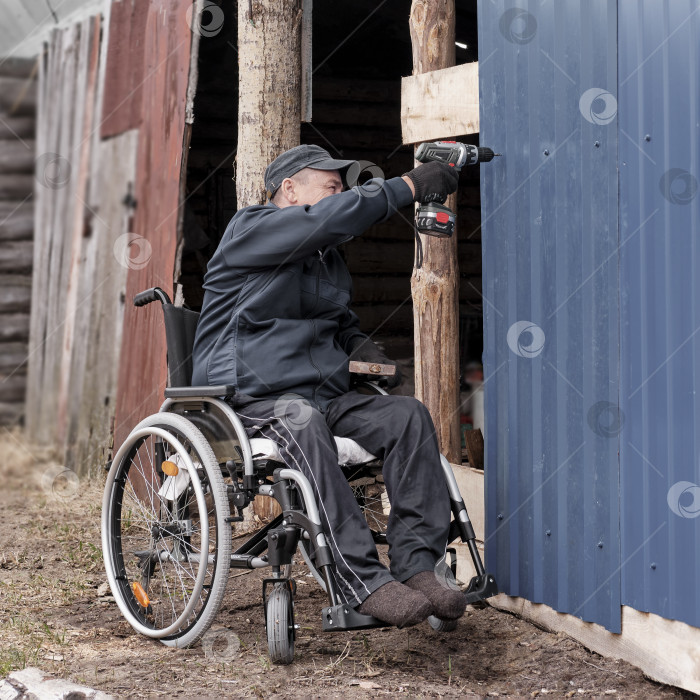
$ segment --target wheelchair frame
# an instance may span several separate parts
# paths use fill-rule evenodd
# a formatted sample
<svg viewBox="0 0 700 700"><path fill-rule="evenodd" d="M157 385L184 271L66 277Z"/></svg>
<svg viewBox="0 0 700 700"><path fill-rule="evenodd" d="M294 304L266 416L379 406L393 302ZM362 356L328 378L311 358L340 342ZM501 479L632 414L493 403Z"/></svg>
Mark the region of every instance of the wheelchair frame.
<svg viewBox="0 0 700 700"><path fill-rule="evenodd" d="M233 386L169 386L158 414L142 421L108 465L109 474L104 497L102 524L105 561L110 585L121 610L137 631L160 639L167 644L180 647L176 626L191 616L191 610L160 629L149 627L148 609L137 590L137 582L125 583L121 540L124 533L121 511L123 497L124 459L145 434L156 436L152 468L163 489L165 450L158 450L158 440L165 440L179 457L191 480L200 513L210 514L200 503L215 487L214 461L201 459L199 467L183 447L184 442L177 430L158 427L158 417L176 415L182 418L165 420L194 435L198 430L210 448L223 478L231 481L224 485L229 509L223 519L215 512L215 522L233 523L243 521L242 511L258 495L270 496L279 503L283 511L230 554L229 568L246 569L271 567L272 573L261 582L271 661L284 664L293 661L295 629L293 618L293 598L296 587L291 576L292 559L301 541L307 549L304 559L319 573L329 600L321 613L324 631L365 629L387 625L372 617L363 615L341 602L332 571L334 564L311 485L304 474L269 460L255 460L245 428L232 407L221 398L233 395ZM458 538L467 544L476 573L464 593L468 603L476 603L499 592L494 577L485 571L475 540L475 534L449 462L441 454L441 464L449 492L452 513L447 552L451 554L451 572L456 575L456 551L448 546ZM151 550L135 553L144 559L140 571L153 570L164 562L180 560L198 564L197 582L202 576L203 559L217 570L217 554L196 555L183 532L186 527L176 514L165 525L162 516L148 521L161 540L172 539L172 549L156 550L156 534L151 535ZM180 330L166 323L169 369L178 370L191 359L191 346L182 353ZM206 632L221 601L204 617L208 596L181 646L192 645ZM134 302L138 307L159 300L171 316L176 310L165 292L156 287L137 294ZM429 621L434 629L445 631L455 626L435 618ZM202 596L201 587L187 602L193 607ZM141 612L144 624L134 624L132 611ZM200 518L202 547L210 550ZM386 535L373 532L375 543L386 543ZM171 385L175 376L182 383L183 375L170 371ZM178 497L173 496L170 508L175 510ZM140 580L151 581L151 572ZM183 419L195 429L188 429Z"/></svg>

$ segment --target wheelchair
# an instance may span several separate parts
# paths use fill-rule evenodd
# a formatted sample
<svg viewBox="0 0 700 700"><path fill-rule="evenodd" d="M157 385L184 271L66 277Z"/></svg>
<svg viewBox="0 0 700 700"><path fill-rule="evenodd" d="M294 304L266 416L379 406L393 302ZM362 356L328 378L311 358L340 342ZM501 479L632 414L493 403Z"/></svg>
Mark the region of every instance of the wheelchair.
<svg viewBox="0 0 700 700"><path fill-rule="evenodd" d="M159 412L142 420L131 432L108 464L101 519L103 556L109 584L119 609L135 631L173 647L188 647L199 641L210 627L222 603L230 568L271 570L261 584L269 654L272 663L292 663L295 643L293 558L298 548L310 571L328 596L328 604L321 610L323 631L368 629L387 625L340 602L333 573L334 563L310 483L302 473L285 467L273 441L248 437L239 417L225 399L236 392L232 386L190 386L192 369L191 356L199 314L183 307L175 307L164 290L156 287L135 295L135 306L161 301L166 332L169 385ZM385 543L388 502L382 488L381 463L351 440L337 437L342 464L377 545ZM476 572L465 592L468 604L483 600L499 592L494 577L486 572L475 543L475 534L448 461L441 457L453 514L448 543L459 539L467 544ZM243 521L243 511L256 497L265 495L275 499L283 511L233 551L233 523ZM436 631L450 631L457 623L431 617L428 622ZM445 556L450 555L449 573L456 575L456 550L448 546ZM387 393L371 382L363 389Z"/></svg>

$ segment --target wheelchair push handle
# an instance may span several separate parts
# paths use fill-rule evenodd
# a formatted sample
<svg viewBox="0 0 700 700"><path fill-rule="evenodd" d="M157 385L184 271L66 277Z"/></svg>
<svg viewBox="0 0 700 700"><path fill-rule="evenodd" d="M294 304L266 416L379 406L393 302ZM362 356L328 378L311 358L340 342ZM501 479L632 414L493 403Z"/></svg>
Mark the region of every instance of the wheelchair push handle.
<svg viewBox="0 0 700 700"><path fill-rule="evenodd" d="M141 307L155 301L159 301L163 304L170 304L171 301L167 293L158 287L153 287L135 295L133 300L134 306Z"/></svg>

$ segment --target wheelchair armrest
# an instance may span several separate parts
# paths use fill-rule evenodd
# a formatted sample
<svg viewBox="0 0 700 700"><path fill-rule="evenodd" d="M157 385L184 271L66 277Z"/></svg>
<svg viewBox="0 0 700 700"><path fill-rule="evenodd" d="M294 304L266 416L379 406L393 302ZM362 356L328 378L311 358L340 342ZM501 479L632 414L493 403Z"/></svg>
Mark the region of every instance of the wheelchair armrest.
<svg viewBox="0 0 700 700"><path fill-rule="evenodd" d="M235 392L235 387L228 385L218 385L218 386L172 387L165 388L165 398L192 398L209 397L232 396Z"/></svg>

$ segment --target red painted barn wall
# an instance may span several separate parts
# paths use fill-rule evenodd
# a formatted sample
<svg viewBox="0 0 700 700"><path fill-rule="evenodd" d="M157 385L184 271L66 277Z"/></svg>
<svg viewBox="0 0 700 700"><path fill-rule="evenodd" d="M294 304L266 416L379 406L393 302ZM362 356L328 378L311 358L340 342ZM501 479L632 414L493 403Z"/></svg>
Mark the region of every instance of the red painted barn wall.
<svg viewBox="0 0 700 700"><path fill-rule="evenodd" d="M109 31L101 130L101 138L117 135L139 126L142 116L142 95L143 81L145 77L144 66L147 21L149 10L153 3L142 0L120 0L112 3L110 11Z"/></svg>
<svg viewBox="0 0 700 700"><path fill-rule="evenodd" d="M120 360L114 439L117 447L138 421L159 408L166 383L165 338L160 303L137 309L130 303L136 293L150 287L161 286L172 298L181 170L183 166L183 141L185 130L185 108L192 38L186 14L192 0L150 0L145 22L142 75L135 81L141 85L139 147L135 196L137 201L132 232L137 235L131 247L126 289L127 300ZM126 15L124 21L135 21Z"/></svg>

